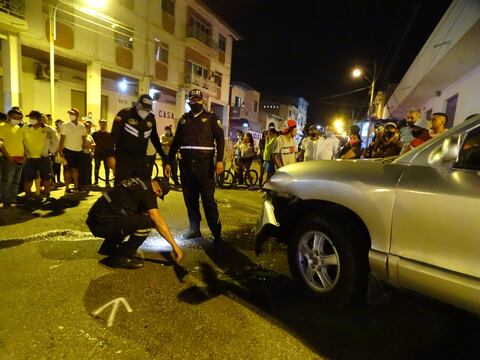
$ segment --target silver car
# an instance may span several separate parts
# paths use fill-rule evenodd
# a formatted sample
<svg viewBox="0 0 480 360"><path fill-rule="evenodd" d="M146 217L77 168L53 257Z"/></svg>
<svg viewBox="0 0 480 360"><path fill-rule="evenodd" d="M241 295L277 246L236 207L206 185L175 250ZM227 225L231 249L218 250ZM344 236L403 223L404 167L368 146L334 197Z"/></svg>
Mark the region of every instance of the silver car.
<svg viewBox="0 0 480 360"><path fill-rule="evenodd" d="M274 237L279 241L287 243L290 268L294 277L326 303L342 305L365 296L368 274L397 287L411 290L476 313L480 315L480 116L477 115L392 161L318 161L294 164L280 169L270 180L262 214L257 225L256 240L259 249L266 238Z"/></svg>

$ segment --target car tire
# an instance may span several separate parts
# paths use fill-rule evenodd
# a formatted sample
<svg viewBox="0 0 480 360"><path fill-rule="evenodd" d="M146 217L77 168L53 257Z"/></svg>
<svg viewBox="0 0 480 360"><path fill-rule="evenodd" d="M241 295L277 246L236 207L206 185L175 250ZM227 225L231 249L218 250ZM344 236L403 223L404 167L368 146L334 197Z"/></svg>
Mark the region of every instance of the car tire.
<svg viewBox="0 0 480 360"><path fill-rule="evenodd" d="M341 225L331 217L321 214L311 214L299 223L292 233L288 246L290 270L294 279L298 281L307 292L314 296L324 304L339 307L353 303L364 302L366 297L366 287L368 276L368 250L361 240L362 235L353 224L343 222Z"/></svg>

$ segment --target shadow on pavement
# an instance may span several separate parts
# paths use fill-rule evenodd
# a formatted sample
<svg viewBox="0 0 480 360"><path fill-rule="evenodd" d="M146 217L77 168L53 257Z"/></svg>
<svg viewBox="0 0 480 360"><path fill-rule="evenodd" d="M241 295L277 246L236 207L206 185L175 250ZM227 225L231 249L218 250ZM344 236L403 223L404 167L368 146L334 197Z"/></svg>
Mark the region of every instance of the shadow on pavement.
<svg viewBox="0 0 480 360"><path fill-rule="evenodd" d="M205 252L219 269L215 269L209 263L201 263L199 275L203 284L193 286L181 292L178 296L180 300L193 305L198 305L220 295L225 295L252 309L277 325L283 327L320 355L332 359L377 359L432 358L439 359L480 358L480 345L477 340L480 333L480 322L471 315L438 303L404 294L397 294L387 303L380 306L340 309L325 309L313 298L301 290L289 277L261 267L227 243L221 251L214 251L211 246L204 245ZM227 240L235 234L227 234Z"/></svg>
<svg viewBox="0 0 480 360"><path fill-rule="evenodd" d="M0 241L0 249L4 249L17 246L22 244L26 241L19 239L10 239L8 240L4 240Z"/></svg>

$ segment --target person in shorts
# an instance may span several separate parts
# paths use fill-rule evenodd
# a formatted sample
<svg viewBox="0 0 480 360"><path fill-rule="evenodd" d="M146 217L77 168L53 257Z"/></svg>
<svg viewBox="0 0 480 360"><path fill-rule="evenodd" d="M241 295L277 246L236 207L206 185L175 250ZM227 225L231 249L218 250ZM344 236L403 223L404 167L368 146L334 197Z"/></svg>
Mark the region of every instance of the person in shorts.
<svg viewBox="0 0 480 360"><path fill-rule="evenodd" d="M79 172L80 164L83 153L83 149L86 148L86 128L79 120L79 111L73 108L68 111L70 120L62 125L61 132L61 137L59 147L59 152L66 161L66 165L64 166L65 194L70 194L78 190ZM70 185L73 181L74 189L70 189Z"/></svg>
<svg viewBox="0 0 480 360"><path fill-rule="evenodd" d="M263 166L264 170L267 175L266 182L268 182L271 177L275 172L275 165L273 159L273 152L275 148L276 142L276 130L273 128L269 128L266 135L265 148L263 154Z"/></svg>

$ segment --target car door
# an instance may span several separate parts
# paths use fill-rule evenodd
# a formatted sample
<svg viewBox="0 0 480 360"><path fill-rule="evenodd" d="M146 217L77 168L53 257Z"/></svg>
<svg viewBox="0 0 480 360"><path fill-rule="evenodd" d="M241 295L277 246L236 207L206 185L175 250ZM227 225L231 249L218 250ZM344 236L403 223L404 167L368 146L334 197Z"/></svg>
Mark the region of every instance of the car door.
<svg viewBox="0 0 480 360"><path fill-rule="evenodd" d="M480 311L480 125L463 135L458 158L454 163L435 164L413 162L399 181L394 204L392 223L391 246L389 260L389 275L399 286L408 288L476 312ZM436 150L442 146L441 142Z"/></svg>

